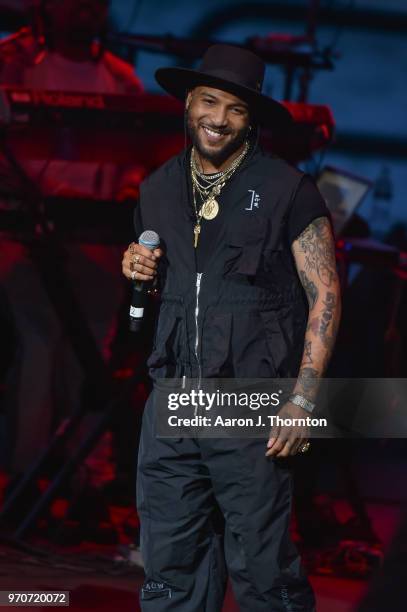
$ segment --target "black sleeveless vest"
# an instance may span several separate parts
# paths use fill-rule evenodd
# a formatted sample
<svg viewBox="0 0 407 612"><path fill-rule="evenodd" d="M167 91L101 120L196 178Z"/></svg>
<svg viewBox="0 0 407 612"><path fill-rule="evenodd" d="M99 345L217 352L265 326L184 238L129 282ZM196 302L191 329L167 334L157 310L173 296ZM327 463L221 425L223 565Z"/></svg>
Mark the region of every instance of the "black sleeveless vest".
<svg viewBox="0 0 407 612"><path fill-rule="evenodd" d="M296 377L302 357L308 310L307 301L298 276L287 235L287 217L303 174L279 158L265 155L257 147L222 192L220 201L226 212L223 226L202 272L197 274L193 241L194 220L188 198L187 178L188 158L185 152L173 158L144 181L141 187L140 211L143 228L154 230L159 234L165 255L160 264L162 280L161 304L152 353L148 361L151 377L234 377L239 378Z"/></svg>

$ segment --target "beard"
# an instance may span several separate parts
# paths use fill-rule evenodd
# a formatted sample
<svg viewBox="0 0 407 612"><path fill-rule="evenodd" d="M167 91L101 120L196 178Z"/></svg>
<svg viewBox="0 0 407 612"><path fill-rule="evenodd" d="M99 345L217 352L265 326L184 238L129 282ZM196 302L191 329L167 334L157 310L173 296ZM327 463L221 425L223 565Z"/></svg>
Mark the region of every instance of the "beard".
<svg viewBox="0 0 407 612"><path fill-rule="evenodd" d="M226 142L224 146L216 150L214 150L207 146L203 143L199 133L199 125L195 125L190 116L190 112L188 110L187 117L187 131L194 147L200 156L205 159L216 165L220 165L223 163L230 157L243 145L247 138L248 134L248 128L244 127L234 133L233 138L231 138ZM225 130L224 134L231 134L230 130ZM211 126L208 122L206 125L210 128ZM219 131L216 127L212 128Z"/></svg>

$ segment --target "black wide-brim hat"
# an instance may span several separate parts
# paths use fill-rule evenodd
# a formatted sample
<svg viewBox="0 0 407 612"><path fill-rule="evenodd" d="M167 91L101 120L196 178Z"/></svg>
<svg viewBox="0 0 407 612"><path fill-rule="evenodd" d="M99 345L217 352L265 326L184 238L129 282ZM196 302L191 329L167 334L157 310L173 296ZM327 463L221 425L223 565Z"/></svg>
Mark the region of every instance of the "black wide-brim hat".
<svg viewBox="0 0 407 612"><path fill-rule="evenodd" d="M288 127L292 119L291 114L284 106L272 98L261 93L264 78L265 68L264 62L256 55L247 49L235 46L223 44L217 44L208 48L197 70L175 67L160 68L155 72L155 77L160 86L170 94L179 99L184 101L188 92L195 87L205 85L231 93L248 104L251 113L257 123L264 126L282 128Z"/></svg>

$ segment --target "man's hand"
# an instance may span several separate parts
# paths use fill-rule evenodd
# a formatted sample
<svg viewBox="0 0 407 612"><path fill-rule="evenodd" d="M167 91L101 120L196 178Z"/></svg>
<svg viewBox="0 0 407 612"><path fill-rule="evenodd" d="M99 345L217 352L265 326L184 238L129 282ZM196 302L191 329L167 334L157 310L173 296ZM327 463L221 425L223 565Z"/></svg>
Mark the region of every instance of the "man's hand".
<svg viewBox="0 0 407 612"><path fill-rule="evenodd" d="M310 432L309 427L305 426L293 426L289 427L276 425L271 430L267 447L266 456L272 456L280 458L295 455L308 440ZM302 408L288 401L277 414L281 419L296 419L305 418L310 415Z"/></svg>
<svg viewBox="0 0 407 612"><path fill-rule="evenodd" d="M163 254L162 250L158 248L152 251L142 245L132 242L124 253L122 263L122 271L125 277L130 280L146 281L150 281L154 279L157 273L158 260Z"/></svg>

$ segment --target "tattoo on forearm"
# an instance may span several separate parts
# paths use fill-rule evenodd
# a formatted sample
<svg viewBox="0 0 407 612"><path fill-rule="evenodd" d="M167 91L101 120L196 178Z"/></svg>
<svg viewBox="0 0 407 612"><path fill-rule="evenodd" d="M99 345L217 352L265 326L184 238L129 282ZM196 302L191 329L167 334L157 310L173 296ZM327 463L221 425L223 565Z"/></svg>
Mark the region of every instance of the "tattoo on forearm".
<svg viewBox="0 0 407 612"><path fill-rule="evenodd" d="M320 311L318 308L318 315L309 320L307 331L319 338L322 342L322 347L318 349L318 345L314 346L314 354L311 353L312 340L305 339L304 350L302 365L307 366L312 363L314 366L319 368L320 377L326 369L333 349L339 325L340 304L335 293L328 291L322 301L323 307Z"/></svg>
<svg viewBox="0 0 407 612"><path fill-rule="evenodd" d="M314 220L302 233L298 239L299 246L305 255L305 262L306 270L316 272L320 280L326 287L330 287L336 275L336 266L334 249L329 221L325 216Z"/></svg>
<svg viewBox="0 0 407 612"><path fill-rule="evenodd" d="M328 330L332 322L335 308L336 306L336 302L335 293L327 292L325 300L323 302L324 306L324 310L322 311L321 318L319 333L320 337L325 343L328 338Z"/></svg>
<svg viewBox="0 0 407 612"><path fill-rule="evenodd" d="M317 370L313 368L307 367L301 367L298 377L297 382L296 389L303 392L308 397L312 396L317 391L319 383L319 374Z"/></svg>
<svg viewBox="0 0 407 612"><path fill-rule="evenodd" d="M308 324L307 331L310 330L316 336L318 336L318 333L320 325L320 321L319 317L313 317L309 322Z"/></svg>
<svg viewBox="0 0 407 612"><path fill-rule="evenodd" d="M312 354L312 342L310 341L306 341L305 343L304 352L303 365L308 365L313 363Z"/></svg>
<svg viewBox="0 0 407 612"><path fill-rule="evenodd" d="M303 354L302 362L296 385L296 391L303 394L311 400L315 397L318 390L320 377L324 374L331 355L335 340L340 316L340 307L339 288L336 267L334 242L329 221L325 216L314 220L300 235L295 246L295 254L299 276L308 300L309 308L309 315Z"/></svg>
<svg viewBox="0 0 407 612"><path fill-rule="evenodd" d="M325 298L322 303L325 306L319 316L314 317L309 321L308 328L314 335L320 337L325 347L331 348L336 335L334 322L335 318L335 312L337 305L336 295L331 292L327 292Z"/></svg>
<svg viewBox="0 0 407 612"><path fill-rule="evenodd" d="M309 279L304 270L301 270L299 273L302 284L306 293L309 304L310 310L314 307L316 302L318 298L318 290L314 282Z"/></svg>

